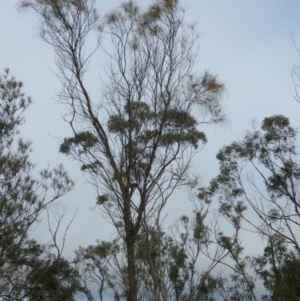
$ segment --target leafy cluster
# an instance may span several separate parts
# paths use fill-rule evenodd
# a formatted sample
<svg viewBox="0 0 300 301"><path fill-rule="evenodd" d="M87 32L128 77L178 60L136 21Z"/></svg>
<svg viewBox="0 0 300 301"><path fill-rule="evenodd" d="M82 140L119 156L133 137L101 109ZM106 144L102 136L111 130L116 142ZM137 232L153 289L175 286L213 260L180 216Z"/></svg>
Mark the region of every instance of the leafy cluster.
<svg viewBox="0 0 300 301"><path fill-rule="evenodd" d="M52 170L42 170L37 178L33 177L35 165L30 161L31 143L19 137L19 126L25 121L23 114L31 102L30 98L26 97L22 90L22 83L11 77L9 71L5 70L3 76L0 77L0 190L0 297L9 300L72 300L77 292L81 290L80 278L76 271L71 267L68 261L50 252L49 248L38 243L29 237L28 233L37 222L40 215L51 203L64 195L73 188L73 183L61 165Z"/></svg>

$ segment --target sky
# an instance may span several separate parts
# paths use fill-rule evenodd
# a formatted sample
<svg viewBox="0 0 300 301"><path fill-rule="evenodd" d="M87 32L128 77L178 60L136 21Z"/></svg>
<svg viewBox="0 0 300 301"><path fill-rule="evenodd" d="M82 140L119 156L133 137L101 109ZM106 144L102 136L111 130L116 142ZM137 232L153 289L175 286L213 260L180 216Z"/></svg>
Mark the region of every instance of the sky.
<svg viewBox="0 0 300 301"><path fill-rule="evenodd" d="M296 0L234 0L183 0L182 4L186 9L186 20L198 22L200 50L195 69L200 72L207 70L214 74L218 74L220 80L225 83L227 91L224 101L228 122L228 126L205 128L208 138L208 144L195 158L192 165L192 172L200 174L203 184L208 184L209 180L218 174L218 163L215 157L221 147L242 138L247 129L251 129L251 120L256 119L259 124L264 117L279 114L288 116L293 126L300 127L299 119L300 105L294 100L294 84L291 77L291 70L295 64L300 64L300 59L291 38L291 31L300 47L300 1ZM0 69L9 68L14 75L25 84L24 91L33 98L33 104L26 114L27 121L21 130L23 136L33 141L33 154L32 159L39 170L48 165L53 167L62 162L76 183L75 189L61 201L68 207L64 227L79 209L73 224L69 229L65 251L66 255L71 254L79 245L86 246L93 243L98 239L109 239L114 233L98 209L94 210L95 202L95 193L93 188L81 174L78 164L59 153L58 149L62 139L70 134L68 126L63 120L64 107L55 100L55 94L59 89L59 83L55 75L54 54L50 46L46 44L39 38L37 26L38 21L33 13L22 14L16 11L16 1L0 0ZM191 213L191 207L185 194L181 192L173 195L168 206L168 213L170 220L185 214ZM41 217L41 224L32 235L38 237L46 242L49 238L45 217ZM117 0L97 1L101 16L122 2ZM101 65L101 57L95 57L95 64ZM141 6L150 2L145 0L138 1Z"/></svg>

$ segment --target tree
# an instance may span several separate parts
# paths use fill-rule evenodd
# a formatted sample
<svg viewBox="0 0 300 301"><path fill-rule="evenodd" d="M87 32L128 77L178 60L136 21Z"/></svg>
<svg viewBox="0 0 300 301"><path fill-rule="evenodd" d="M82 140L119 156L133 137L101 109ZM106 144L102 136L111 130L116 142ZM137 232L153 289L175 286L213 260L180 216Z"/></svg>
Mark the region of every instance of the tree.
<svg viewBox="0 0 300 301"><path fill-rule="evenodd" d="M217 77L206 72L202 75L195 74L193 68L197 53L195 46L197 36L194 25L188 26L184 23L184 13L176 0L159 0L144 10L132 2L127 2L105 17L101 25L93 0L42 0L20 0L20 9L32 8L41 18L41 37L54 48L62 90L58 98L67 105L70 114L68 121L75 136L65 139L59 150L82 163L82 168L90 177L99 194L98 201L118 231L126 246L128 286L127 300L136 301L138 292L135 249L138 236L142 228L158 218L172 192L182 185L191 184L188 174L190 162L198 147L207 142L206 135L198 127L202 124L218 124L225 120L221 104L221 97L224 92L224 85L218 81ZM103 83L102 100L98 103L93 99L87 88L86 74L92 53L100 47L109 58L108 68L104 70L107 76L107 81ZM85 56L86 45L89 34L95 29L99 35L107 35L111 43L105 48L98 37L96 49Z"/></svg>
<svg viewBox="0 0 300 301"><path fill-rule="evenodd" d="M299 286L298 286L300 274L300 261L299 259L293 250L289 250L287 245L284 241L282 237L277 234L269 238L268 244L264 250L264 254L255 258L254 262L257 272L263 280L265 286L269 292L269 294L264 295L262 299L275 301L282 300L294 301L299 300L300 294Z"/></svg>
<svg viewBox="0 0 300 301"><path fill-rule="evenodd" d="M138 300L142 301L161 300L188 301L207 300L211 301L220 300L225 291L234 290L229 286L224 277L215 277L212 272L218 264L212 259L210 265L207 260L203 261L205 266L201 265L200 257L206 254L211 245L211 231L206 224L208 209L203 207L195 210L192 217L182 216L173 224L171 234L164 232L159 226L150 228L146 230L142 229L137 239L135 251L137 280L139 289L138 294ZM113 293L115 300L126 300L128 285L128 281L126 269L126 244L118 239L111 242L103 241L85 248L80 247L76 252L76 264L89 285L97 284L100 300L103 300L104 293ZM236 286L234 292L228 292L227 296L242 294L245 287ZM214 254L214 258L221 258L218 251L210 250L210 254Z"/></svg>
<svg viewBox="0 0 300 301"><path fill-rule="evenodd" d="M121 269L118 270L119 264L116 258L120 252L120 248L117 241L108 242L104 241L97 241L97 245L90 245L86 248L80 247L75 252L76 256L74 260L75 265L82 276L89 285L96 284L98 288L99 300L103 301L104 296L103 295L105 291L109 288L114 291L115 297L118 296L120 291L122 291L122 284L126 283L122 278L123 275ZM127 290L123 288L123 292ZM121 274L117 275L119 271Z"/></svg>
<svg viewBox="0 0 300 301"><path fill-rule="evenodd" d="M65 258L56 256L47 246L38 244L35 240L27 240L19 249L17 257L12 258L9 262L9 270L5 275L6 285L10 286L2 290L1 295L9 300L48 301L57 301L62 300L75 301L78 294L82 293L86 295L87 300L93 300L90 295L83 282L81 277L76 269Z"/></svg>
<svg viewBox="0 0 300 301"><path fill-rule="evenodd" d="M290 126L288 118L281 115L277 115L264 119L262 125L262 133L257 130L252 133L248 133L245 138L241 143L236 142L222 149L217 156L220 162L220 175L212 183L212 189L220 188L224 194L224 203L238 212L260 233L268 237L272 234L278 234L282 237L298 251L300 251L297 233L300 218L299 209L300 205L299 198L298 182L300 178L300 167L297 161L296 130ZM245 169L248 162L253 169L263 182L258 184L256 179L253 174L247 178L251 188L259 193L260 200L256 200L250 197L244 184L242 173ZM258 216L262 224L258 226L243 214L244 211L240 210L243 206L242 197Z"/></svg>
<svg viewBox="0 0 300 301"><path fill-rule="evenodd" d="M61 165L52 170L46 169L36 173L34 164L30 161L31 143L19 137L19 128L25 120L23 114L30 104L32 100L22 92L22 83L11 77L9 71L5 70L0 79L0 243L0 297L9 300L56 300L60 299L50 297L54 290L65 297L68 289L68 298L62 298L68 300L79 290L78 277L67 261L62 258L57 258L51 254L46 246L39 244L28 236L28 232L38 222L38 218L45 209L56 200L60 198L73 188L73 183ZM75 290L73 284L77 285ZM38 175L35 179L34 174Z"/></svg>
<svg viewBox="0 0 300 301"><path fill-rule="evenodd" d="M300 209L299 192L300 166L298 162L298 152L296 140L297 130L291 126L287 117L280 115L276 115L264 119L261 126L261 130L254 128L253 132L248 132L242 141L233 143L222 148L217 155L220 165L220 174L212 180L209 187L203 190L202 198L213 199L217 194L219 198L219 212L233 225L234 231L233 237L226 236L222 232L218 233L220 245L230 251L231 257L237 266L241 267L239 274L246 282L248 288L252 290L252 295L255 300L254 281L258 275L263 279L266 289L270 291L271 300L293 300L299 295L288 274L298 277L292 269L292 265L298 266L298 261L300 253L299 242ZM264 237L268 242L264 255L256 258L242 257L241 232L245 228ZM249 275L246 270L255 267L256 274ZM259 223L253 217L253 212L257 216ZM242 226L242 221L246 222L246 226Z"/></svg>

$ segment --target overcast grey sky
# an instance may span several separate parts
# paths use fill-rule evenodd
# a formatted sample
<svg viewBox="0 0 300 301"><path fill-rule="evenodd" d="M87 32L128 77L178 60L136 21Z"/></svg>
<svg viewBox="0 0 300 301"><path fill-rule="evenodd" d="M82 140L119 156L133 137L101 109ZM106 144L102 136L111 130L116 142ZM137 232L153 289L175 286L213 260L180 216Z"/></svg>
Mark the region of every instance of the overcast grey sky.
<svg viewBox="0 0 300 301"><path fill-rule="evenodd" d="M294 0L190 0L182 3L187 9L186 17L188 21L197 21L200 34L200 50L196 68L200 73L206 69L218 74L221 81L226 82L227 92L225 102L229 125L224 128L211 128L207 130L209 142L204 149L195 159L192 172L201 174L203 183L207 183L219 171L215 155L221 147L242 137L246 130L251 128L250 123L254 117L259 123L264 117L276 114L283 114L289 116L293 125L299 126L300 105L293 98L294 88L290 73L292 67L300 61L290 36L290 31L294 31L296 40L300 44L300 0ZM62 201L68 206L67 218L69 220L79 206L79 211L68 236L66 255L79 246L93 243L96 239L109 238L109 228L98 210L89 210L95 203L95 194L92 187L83 178L76 163L71 161L58 153L59 141L69 134L68 126L62 119L63 106L56 103L53 99L55 92L59 90L59 84L51 70L55 70L52 48L38 38L37 22L35 14L19 14L16 10L16 1L8 0L0 0L0 69L9 68L16 77L24 82L26 93L33 98L34 103L27 112L27 122L22 130L22 134L33 141L34 153L33 159L39 169L48 164L52 166L62 162L76 182L75 190ZM175 217L184 213L189 214L190 206L186 205L188 201L183 192L174 195L169 204L170 216ZM100 1L98 7L102 15L119 4L120 0ZM101 57L97 56L92 63L101 66ZM46 229L42 226L36 235L42 236ZM140 0L140 5L150 1Z"/></svg>

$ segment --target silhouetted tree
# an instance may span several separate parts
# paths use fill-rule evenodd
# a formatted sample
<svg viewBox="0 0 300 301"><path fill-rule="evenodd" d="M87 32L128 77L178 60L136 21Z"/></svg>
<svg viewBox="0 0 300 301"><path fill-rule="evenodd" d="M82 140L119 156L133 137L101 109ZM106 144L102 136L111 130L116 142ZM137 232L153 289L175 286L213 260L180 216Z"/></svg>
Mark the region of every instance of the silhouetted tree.
<svg viewBox="0 0 300 301"><path fill-rule="evenodd" d="M256 279L258 275L263 279L266 289L271 293L263 298L267 300L297 300L299 295L294 283L289 276L293 274L296 280L298 275L293 272L292 265L298 266L300 251L299 243L300 207L299 194L300 166L298 162L297 130L291 126L287 117L280 115L264 118L260 131L254 127L254 131L247 133L242 141L236 142L222 148L217 155L220 165L220 174L212 180L209 187L204 189L200 197L212 201L217 194L219 198L219 211L226 220L230 222L234 230L234 235L226 236L222 230L217 233L217 240L220 246L229 251L230 257L235 264L235 268L232 264L228 265L240 279L244 282L251 293L253 300L258 299L254 291ZM243 255L242 238L241 233L243 228L263 236L268 242L264 255L252 259L248 256ZM254 269L253 259L257 268Z"/></svg>
<svg viewBox="0 0 300 301"><path fill-rule="evenodd" d="M19 134L19 128L24 122L24 113L32 101L22 91L22 83L10 76L9 71L5 70L0 79L0 298L7 300L71 300L80 289L79 281L80 277L67 261L62 258L58 258L51 254L47 248L28 237L28 232L37 221L41 213L53 202L63 196L73 188L73 183L61 165L53 170L45 169L34 177L35 166L29 159L31 151L31 143L21 138Z"/></svg>
<svg viewBox="0 0 300 301"><path fill-rule="evenodd" d="M161 211L172 193L178 186L190 184L187 172L192 158L198 148L207 142L206 135L198 128L202 124L218 124L225 120L220 100L224 92L224 85L218 81L217 77L205 71L203 75L197 75L194 71L194 64L197 54L195 47L197 36L193 25L186 25L184 21L184 13L177 0L160 0L142 10L135 2L126 2L105 17L101 24L93 0L42 0L20 0L20 9L32 8L39 16L41 21L41 37L54 48L62 89L59 95L60 101L66 104L70 114L68 121L75 136L65 139L59 150L82 163L82 170L88 173L99 194L98 202L116 227L126 246L128 281L127 301L137 301L138 288L137 284L135 251L137 239L143 223L153 222ZM89 54L85 53L88 35L95 30L99 37L96 41L96 50L100 47L109 58L108 68L104 70L108 79L103 85L101 102L93 99L87 88L86 74L93 51ZM102 34L108 36L110 43L107 48L99 43Z"/></svg>

